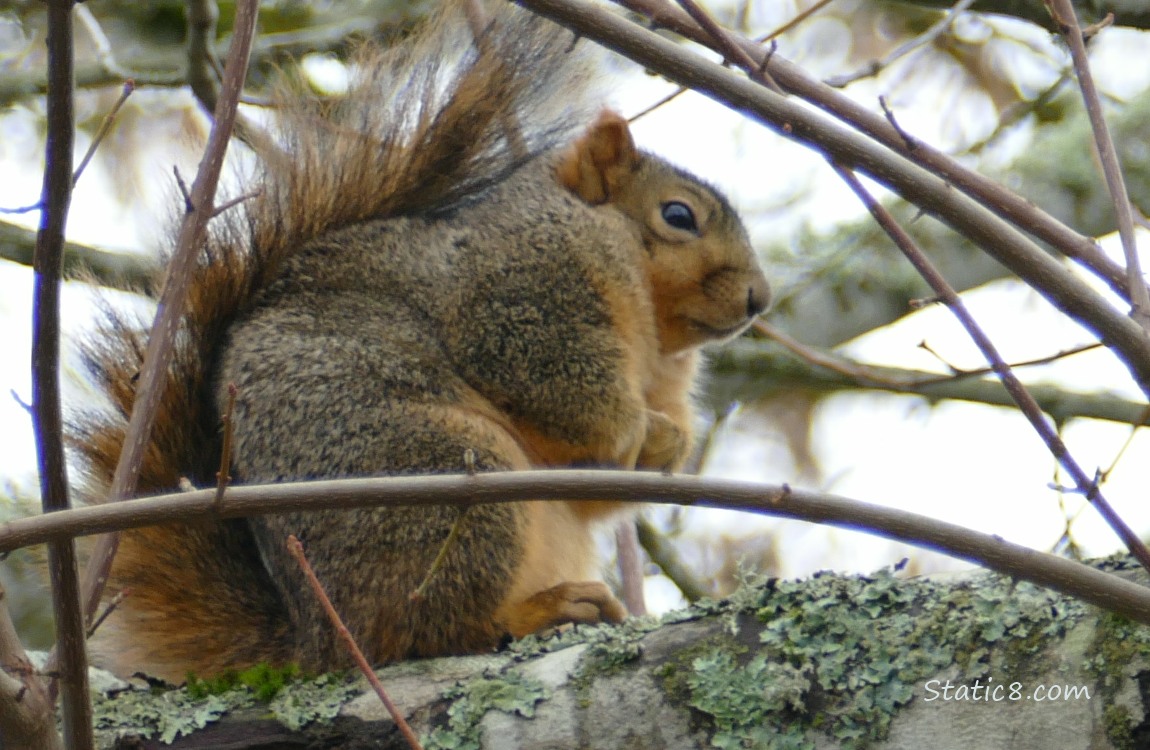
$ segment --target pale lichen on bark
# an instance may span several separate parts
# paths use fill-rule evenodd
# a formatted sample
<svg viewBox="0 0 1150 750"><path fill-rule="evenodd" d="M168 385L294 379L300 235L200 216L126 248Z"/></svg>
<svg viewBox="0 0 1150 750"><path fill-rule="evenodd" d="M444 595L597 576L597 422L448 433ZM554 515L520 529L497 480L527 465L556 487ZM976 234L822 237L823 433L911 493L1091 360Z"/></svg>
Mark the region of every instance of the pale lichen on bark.
<svg viewBox="0 0 1150 750"><path fill-rule="evenodd" d="M965 748L970 746L1132 748L1148 736L1143 704L1150 692L1150 630L1044 589L981 572L954 579L904 579L888 569L866 577L821 574L805 581L751 581L732 597L665 616L633 620L620 627L581 627L551 636L523 639L497 654L402 663L379 670L382 681L429 748L765 748ZM209 747L250 735L252 748L276 732L304 747L404 747L389 718L359 677L329 679L313 699L305 696L307 682L293 687L291 728L269 718L284 710L240 696L233 710L188 704L179 691L150 697L187 719L220 713L222 720L177 739L173 747ZM126 738L134 731L160 735L156 723L105 732L106 747L147 747ZM307 723L312 701L324 697L332 717ZM130 695L134 706L141 696L131 693L113 698L100 710L114 709ZM332 702L332 691L341 691L342 706Z"/></svg>

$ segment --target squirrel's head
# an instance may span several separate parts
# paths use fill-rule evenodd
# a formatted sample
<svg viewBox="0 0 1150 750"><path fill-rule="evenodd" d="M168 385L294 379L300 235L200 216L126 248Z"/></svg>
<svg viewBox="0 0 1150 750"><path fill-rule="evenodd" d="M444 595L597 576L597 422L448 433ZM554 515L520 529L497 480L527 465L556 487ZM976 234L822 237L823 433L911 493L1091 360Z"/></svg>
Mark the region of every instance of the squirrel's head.
<svg viewBox="0 0 1150 750"><path fill-rule="evenodd" d="M559 182L591 205L610 204L634 222L641 235L646 255L643 264L653 299L662 352L672 354L733 337L747 328L769 305L770 291L740 218L724 197L711 186L655 156L637 151L625 120L614 112L604 112L590 129L569 148L558 164Z"/></svg>

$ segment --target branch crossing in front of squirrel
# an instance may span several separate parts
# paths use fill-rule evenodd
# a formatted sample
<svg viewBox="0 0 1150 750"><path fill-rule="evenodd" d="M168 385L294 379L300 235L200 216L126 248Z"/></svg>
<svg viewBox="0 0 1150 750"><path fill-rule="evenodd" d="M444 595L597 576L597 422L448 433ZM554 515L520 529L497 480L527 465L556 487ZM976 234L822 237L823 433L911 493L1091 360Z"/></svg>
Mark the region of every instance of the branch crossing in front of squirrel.
<svg viewBox="0 0 1150 750"><path fill-rule="evenodd" d="M353 60L349 93L332 100L284 90L274 144L243 191L257 196L216 218L197 269L179 342L139 484L141 494L171 491L184 478L210 487L219 465L221 408L235 384L231 473L240 482L583 466L675 470L690 451L698 347L739 334L767 307L769 291L741 221L723 196L702 181L635 147L624 118L586 105L592 73L587 46L559 27L505 3L475 45L462 14L450 7L394 48L362 50ZM248 520L172 525L125 533L108 591L132 590L96 635L95 650L111 668L179 681L190 671L206 676L263 662L320 672L349 664L284 544L289 533L298 536L333 602L370 660L380 663L409 657L472 653L557 624L619 621L626 612L598 576L591 528L625 512L621 503L539 502L474 506L461 518L456 507L409 507L286 513ZM89 494L97 498L110 480L126 429L146 335L136 321L113 313L85 351L91 370L114 408L75 416L71 438L89 471ZM412 598L454 526L456 535L420 596Z"/></svg>

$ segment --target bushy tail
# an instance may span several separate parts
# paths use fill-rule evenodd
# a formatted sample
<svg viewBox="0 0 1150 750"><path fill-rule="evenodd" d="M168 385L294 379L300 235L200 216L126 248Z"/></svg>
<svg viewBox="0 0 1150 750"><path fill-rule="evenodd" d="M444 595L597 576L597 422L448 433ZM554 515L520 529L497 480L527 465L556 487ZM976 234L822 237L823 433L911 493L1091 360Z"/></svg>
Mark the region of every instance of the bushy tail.
<svg viewBox="0 0 1150 750"><path fill-rule="evenodd" d="M589 119L587 110L573 107L581 100L590 67L585 53L574 53L574 35L502 2L477 41L460 11L448 7L405 41L388 49L365 47L350 60L351 81L347 95L327 99L284 84L277 93L276 126L257 173L240 191L256 195L212 221L189 294L186 313L139 483L140 495L174 491L182 477L201 487L214 485L221 449L213 377L221 341L228 327L274 277L278 266L306 241L333 229L379 217L441 214L473 198L538 153L556 145ZM125 534L113 572L112 590L132 589L104 629L102 648L117 666L179 680L188 668L207 674L241 662L287 660L286 618L260 563L245 523L174 524ZM85 358L97 385L111 401L111 410L77 415L70 434L87 470L90 495L98 500L110 483L125 435L147 335L138 322L110 312L105 325L85 347Z"/></svg>

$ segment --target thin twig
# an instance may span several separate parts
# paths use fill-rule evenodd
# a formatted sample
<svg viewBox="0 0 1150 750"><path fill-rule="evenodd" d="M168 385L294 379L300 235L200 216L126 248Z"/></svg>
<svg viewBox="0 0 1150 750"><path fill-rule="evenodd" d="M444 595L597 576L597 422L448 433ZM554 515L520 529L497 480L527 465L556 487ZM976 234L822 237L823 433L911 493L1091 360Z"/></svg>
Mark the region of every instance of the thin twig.
<svg viewBox="0 0 1150 750"><path fill-rule="evenodd" d="M883 58L871 62L863 68L853 73L836 76L826 79L827 85L837 88L841 88L863 78L873 77L896 61L925 46L932 43L951 28L955 20L973 4L975 0L960 0L941 19L921 34L898 46Z"/></svg>
<svg viewBox="0 0 1150 750"><path fill-rule="evenodd" d="M834 1L832 0L820 0L811 6L795 15L792 19L783 24L767 34L758 38L758 41L763 42L769 41L782 35L795 28L801 23Z"/></svg>
<svg viewBox="0 0 1150 750"><path fill-rule="evenodd" d="M960 375L943 375L926 371L884 366L869 365L864 369L873 376L861 381L835 367L808 366L805 358L784 351L782 347L747 341L727 346L712 358L707 399L713 405L724 406L737 400L744 403L763 397L777 396L781 389L793 388L805 391L827 393L856 390L861 386L898 393L919 395L933 402L948 400L968 401L993 406L1017 407L999 381ZM1129 400L1108 392L1078 393L1050 384L1038 383L1030 386L1031 392L1046 414L1060 425L1077 418L1096 419L1134 426L1141 422L1145 401ZM747 373L766 372L771 376L748 382Z"/></svg>
<svg viewBox="0 0 1150 750"><path fill-rule="evenodd" d="M42 207L38 201L37 203L27 205L13 208L4 207L0 207L0 214L18 215L38 210Z"/></svg>
<svg viewBox="0 0 1150 750"><path fill-rule="evenodd" d="M412 750L422 750L419 740L403 716L389 697L380 681L335 609L307 559L302 545L294 534L289 536L286 543L289 552L297 562L341 639L345 644L359 668L373 688Z"/></svg>
<svg viewBox="0 0 1150 750"><path fill-rule="evenodd" d="M774 80L764 66L755 63L751 56L738 45L732 35L715 21L705 9L693 0L676 0L684 9L711 37L715 45L726 60L742 69L755 80L765 85L777 94L784 95L785 93Z"/></svg>
<svg viewBox="0 0 1150 750"><path fill-rule="evenodd" d="M771 41L796 27L804 21L834 1L832 0L820 0L812 6L800 12L787 22L768 33L757 37L756 41L761 44ZM629 122L634 122L656 110L690 90L688 87L680 86L673 92L629 118ZM771 52L758 67L765 75L765 63ZM775 46L771 45L772 52Z"/></svg>
<svg viewBox="0 0 1150 750"><path fill-rule="evenodd" d="M1150 625L1150 589L1081 564L1050 556L994 536L917 514L802 489L740 481L635 471L549 470L465 475L399 476L231 487L219 508L212 489L79 508L0 523L0 552L67 536L79 536L158 524L237 518L266 514L354 507L486 504L538 500L595 500L656 503L739 510L854 529L934 550L1056 590Z"/></svg>
<svg viewBox="0 0 1150 750"><path fill-rule="evenodd" d="M59 311L64 237L73 186L71 169L74 143L73 54L72 0L50 0L48 4L48 62L50 86L47 101L46 163L40 204L43 208L34 256L35 283L33 296L32 399L42 506L44 513L64 511L70 506L63 434L59 379ZM60 688L65 746L72 750L88 750L94 746L85 639L84 619L81 613L74 540L55 540L48 545L48 559L56 633L56 649L60 659L59 678L48 690L52 696L56 685Z"/></svg>
<svg viewBox="0 0 1150 750"><path fill-rule="evenodd" d="M413 601L421 600L426 596L426 592L434 578L442 568L446 561L449 551L457 542L467 515L468 508L466 506L458 509L458 514L447 536L441 545L433 561L419 585L409 595L409 599Z"/></svg>
<svg viewBox="0 0 1150 750"><path fill-rule="evenodd" d="M172 171L178 189L184 202L184 210L186 214L191 214L195 209L192 197L188 187L179 170L178 166L173 165Z"/></svg>
<svg viewBox="0 0 1150 750"><path fill-rule="evenodd" d="M832 162L832 167L847 183L912 264L955 315L988 361L1024 415L1058 461L1070 475L1076 486L1098 510L1126 547L1146 569L1150 572L1150 552L1142 541L1113 509L1102 494L1096 481L1087 475L1075 460L1054 428L1046 419L1037 403L1001 357L996 348L975 321L956 292L919 249L911 238L850 170Z"/></svg>
<svg viewBox="0 0 1150 750"><path fill-rule="evenodd" d="M905 147L908 152L912 152L916 151L919 145L918 140L913 137L900 126L884 95L879 95L878 101L885 118L900 136L903 140Z"/></svg>
<svg viewBox="0 0 1150 750"><path fill-rule="evenodd" d="M1050 364L1078 354L1096 350L1104 347L1100 342L1075 346L1050 355L1008 363L1008 366L1012 369ZM929 381L919 381L920 386L935 382L980 376L994 373L992 366L968 369L958 367L946 361L946 366L951 370L951 374L947 376L940 376L939 380ZM924 341L922 347L926 345Z"/></svg>
<svg viewBox="0 0 1150 750"><path fill-rule="evenodd" d="M423 599L431 582L445 564L449 551L457 542L463 527L468 509L467 505L458 509L458 514L447 536L437 552L422 581L409 595L409 599L414 601ZM465 470L468 476L476 476L478 471L476 464L477 456L475 450L468 447L464 452L463 457Z"/></svg>
<svg viewBox="0 0 1150 750"><path fill-rule="evenodd" d="M623 603L632 616L647 615L643 586L644 578L642 555L636 530L636 519L627 518L617 524L615 532L618 565Z"/></svg>
<svg viewBox="0 0 1150 750"><path fill-rule="evenodd" d="M100 626L131 593L131 588L124 588L113 597L88 628L86 634L89 639L93 636Z"/></svg>
<svg viewBox="0 0 1150 750"><path fill-rule="evenodd" d="M688 602L694 602L711 594L707 586L697 578L692 570L684 564L670 541L646 517L642 516L637 521L637 539L650 558L678 588Z"/></svg>
<svg viewBox="0 0 1150 750"><path fill-rule="evenodd" d="M257 197L262 193L259 189L254 191L238 196L219 205L215 209L212 214L212 218L215 218L234 207L242 203Z"/></svg>
<svg viewBox="0 0 1150 750"><path fill-rule="evenodd" d="M1093 133L1105 180L1115 207L1119 235L1124 252L1133 319L1150 332L1150 292L1146 287L1136 243L1130 200L1113 141L1103 113L1102 106L1093 78L1082 32L1070 0L1046 0L1051 13L1067 42Z"/></svg>
<svg viewBox="0 0 1150 750"><path fill-rule="evenodd" d="M789 351L807 362L843 375L862 385L877 385L890 388L903 388L910 387L909 383L887 377L882 369L865 366L841 356L820 351L804 344L764 320L757 320L751 325L754 331L778 343Z"/></svg>
<svg viewBox="0 0 1150 750"><path fill-rule="evenodd" d="M656 102L628 118L628 123L633 123L662 107L688 91L688 87L680 86L673 92L665 96Z"/></svg>
<svg viewBox="0 0 1150 750"><path fill-rule="evenodd" d="M1005 133L1011 132L1013 127L1027 117L1040 112L1055 100L1071 77L1071 66L1065 66L1053 82L1029 100L1015 102L1002 111L992 132L983 138L966 147L965 154L980 154L992 144L998 142Z"/></svg>
<svg viewBox="0 0 1150 750"><path fill-rule="evenodd" d="M902 391L913 391L920 388L961 379L983 376L995 372L991 367L966 369L958 368L941 358L923 343L919 345L934 354L951 372L943 375L928 375L916 374L911 377L891 377L890 368L869 366L845 357L820 350L806 345L764 320L759 320L751 325L756 332L776 342L806 362L842 375L863 386L873 386ZM1077 354L1102 348L1102 343L1095 342L1069 348L1046 356L1010 363L1010 367L1017 368L1050 364Z"/></svg>
<svg viewBox="0 0 1150 750"><path fill-rule="evenodd" d="M238 390L234 383L227 383L227 401L221 417L222 440L219 470L217 472L216 501L217 505L222 502L225 491L231 479L230 470L232 460L233 422L234 409Z"/></svg>
<svg viewBox="0 0 1150 750"><path fill-rule="evenodd" d="M103 120L88 149L80 163L75 170L72 178L74 187L79 180L84 170L94 155L96 150L111 128L119 111L135 89L135 83L131 79L124 82L120 96ZM85 10L84 6L77 6Z"/></svg>
<svg viewBox="0 0 1150 750"><path fill-rule="evenodd" d="M135 75L118 62L113 51L111 42L105 33L91 10L85 5L77 3L75 7L76 15L88 34L96 50L97 59L104 70L110 76L121 79L133 79Z"/></svg>
<svg viewBox="0 0 1150 750"><path fill-rule="evenodd" d="M214 196L246 71L255 24L258 3L254 0L244 0L236 5L233 38L214 121L206 148L190 196L191 210L185 215L168 271L155 322L148 340L148 346L125 441L109 493L109 500L120 500L133 494L171 358L173 345L185 305L186 292L207 222L213 212ZM118 535L111 535L98 541L86 569L83 589L85 615L89 619L93 618L109 575L113 558L119 542Z"/></svg>
<svg viewBox="0 0 1150 750"><path fill-rule="evenodd" d="M1099 471L1099 482L1102 483L1106 481L1111 473L1115 470L1119 462L1131 446L1139 428L1150 423L1150 404L1143 411L1141 418L1136 424L1132 424L1128 435L1126 439L1115 455L1110 464L1106 469Z"/></svg>

